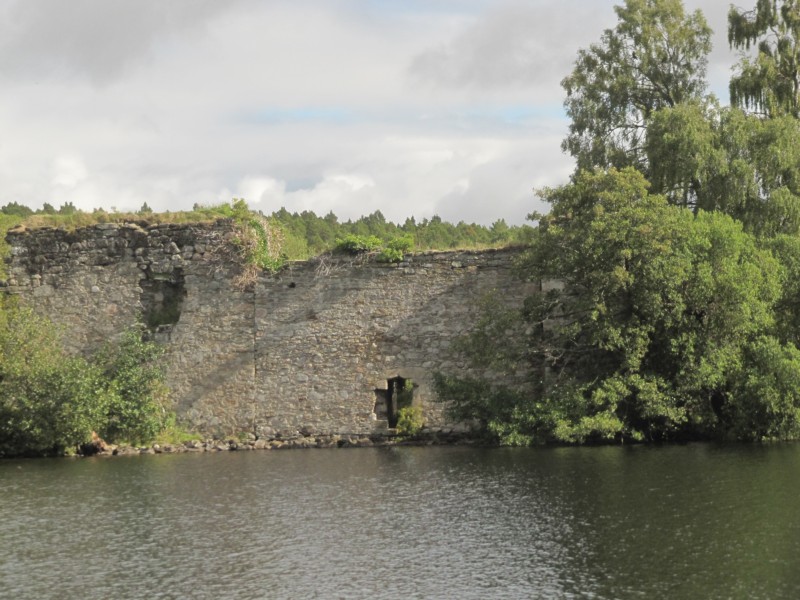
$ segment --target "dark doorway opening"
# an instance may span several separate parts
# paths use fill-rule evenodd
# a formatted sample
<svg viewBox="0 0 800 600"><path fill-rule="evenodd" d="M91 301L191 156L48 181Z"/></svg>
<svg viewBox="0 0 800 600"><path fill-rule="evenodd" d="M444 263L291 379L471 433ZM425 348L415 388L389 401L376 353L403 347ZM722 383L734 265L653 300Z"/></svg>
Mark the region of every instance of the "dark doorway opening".
<svg viewBox="0 0 800 600"><path fill-rule="evenodd" d="M156 275L146 271L146 278L140 281L140 288L142 289L141 300L144 311L143 317L146 324L153 331L159 331L165 328L170 328L178 322L180 318L183 301L187 294L184 285L183 269L177 268L170 275Z"/></svg>
<svg viewBox="0 0 800 600"><path fill-rule="evenodd" d="M413 397L413 382L409 379L404 378L399 376L387 380L388 389L386 395L386 412L388 424L390 428L396 428L398 420L398 414L401 409L412 406Z"/></svg>

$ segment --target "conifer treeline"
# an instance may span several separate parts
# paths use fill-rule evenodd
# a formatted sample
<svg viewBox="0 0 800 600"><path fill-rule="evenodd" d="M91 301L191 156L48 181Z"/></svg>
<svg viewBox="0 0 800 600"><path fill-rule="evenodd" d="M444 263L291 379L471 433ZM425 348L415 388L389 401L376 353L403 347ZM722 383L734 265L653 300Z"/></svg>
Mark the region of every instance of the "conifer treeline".
<svg viewBox="0 0 800 600"><path fill-rule="evenodd" d="M416 250L463 248L477 248L501 246L524 243L529 238L532 228L528 225L508 225L504 219L498 219L489 226L461 221L455 224L442 220L438 215L418 221L413 217L409 217L401 224L388 221L379 210L358 219L341 222L332 211L321 217L312 211L290 212L285 207L266 216L281 226L285 235L285 254L292 259L304 259L332 250L338 240L350 235L363 236L374 236L386 241L403 236L412 235ZM85 224L93 215L98 221L109 220L117 221L127 217L145 220L157 219L161 220L168 215L155 215L146 202L136 213L124 214L95 209L91 214L82 211L69 202L57 209L46 202L41 209L34 210L15 201L0 207L0 213L21 219L41 216L47 224L58 226L62 220L68 225ZM173 214L179 221L206 220L219 214L223 216L226 211L216 210L222 207L206 207L196 204L191 212Z"/></svg>

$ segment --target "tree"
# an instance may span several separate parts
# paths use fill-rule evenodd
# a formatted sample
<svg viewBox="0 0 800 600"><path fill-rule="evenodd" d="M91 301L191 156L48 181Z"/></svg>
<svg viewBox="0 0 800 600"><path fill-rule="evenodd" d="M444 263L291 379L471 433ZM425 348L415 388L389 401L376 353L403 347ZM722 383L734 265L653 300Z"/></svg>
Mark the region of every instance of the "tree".
<svg viewBox="0 0 800 600"><path fill-rule="evenodd" d="M91 439L91 434L102 422L107 397L99 370L79 357L69 357L62 351L57 330L47 321L37 316L30 310L6 306L0 313L0 455L33 454L59 454Z"/></svg>
<svg viewBox="0 0 800 600"><path fill-rule="evenodd" d="M531 380L520 391L487 389L486 384L439 380L438 390L459 409L468 408L501 438L514 441L555 440L565 442L675 439L679 437L794 437L800 434L800 397L783 395L800 377L797 348L775 336L776 305L781 297L780 264L731 218L718 212L691 211L669 204L663 196L649 194L647 181L634 168L618 171L579 172L571 184L542 192L553 208L541 221L521 270L528 280L561 280L563 288L530 296L519 313L487 313L465 346L478 365L493 362L512 372L525 365L531 371ZM747 395L758 389L764 408L753 412ZM772 369L759 374L770 356L778 361ZM516 341L509 341L509 332L518 332Z"/></svg>
<svg viewBox="0 0 800 600"><path fill-rule="evenodd" d="M580 51L573 72L561 82L567 94L564 106L571 121L568 136L562 144L563 149L576 158L578 169L634 166L646 173L647 161L644 145L646 125L657 110L701 98L706 88L705 74L711 33L700 10L686 16L681 0L626 0L624 5L615 7L619 22L616 27L605 31L600 42Z"/></svg>
<svg viewBox="0 0 800 600"><path fill-rule="evenodd" d="M26 206L20 204L16 202L11 202L2 207L1 212L7 215L12 215L16 216L27 217L33 214L33 210Z"/></svg>
<svg viewBox="0 0 800 600"><path fill-rule="evenodd" d="M102 371L108 390L103 421L98 430L103 438L112 441L124 440L131 443L146 442L151 440L171 423L173 416L167 407L167 392L164 382L164 370L158 363L165 350L154 342L143 339L143 331L139 326L126 330L116 344L110 344L97 356L96 361Z"/></svg>
<svg viewBox="0 0 800 600"><path fill-rule="evenodd" d="M763 236L800 233L800 120L787 116L764 119L735 108L721 108L714 103L704 105L685 103L675 107L665 108L655 113L647 127L647 153L650 166L649 175L653 191L667 196L671 203L699 210L719 210L741 221L747 231Z"/></svg>
<svg viewBox="0 0 800 600"><path fill-rule="evenodd" d="M732 105L751 110L768 117L787 115L800 118L800 7L798 0L757 0L755 8L747 11L731 7L728 17L728 39L731 47L740 50L743 54L738 66L738 71L731 79L729 86ZM748 56L743 53L752 46L757 48L756 56Z"/></svg>
<svg viewBox="0 0 800 600"><path fill-rule="evenodd" d="M72 202L67 202L61 206L58 211L58 214L63 215L70 215L74 214L79 211Z"/></svg>
<svg viewBox="0 0 800 600"><path fill-rule="evenodd" d="M157 362L163 351L157 344L141 339L142 331L137 328L126 331L118 343L111 344L91 360L68 355L63 349L58 328L29 309L4 301L0 307L0 455L28 455L61 454L91 440L94 431L110 442L148 442L175 420L167 406L163 367Z"/></svg>
<svg viewBox="0 0 800 600"><path fill-rule="evenodd" d="M501 218L492 223L490 230L490 242L495 243L506 241L509 239L511 232L505 220Z"/></svg>

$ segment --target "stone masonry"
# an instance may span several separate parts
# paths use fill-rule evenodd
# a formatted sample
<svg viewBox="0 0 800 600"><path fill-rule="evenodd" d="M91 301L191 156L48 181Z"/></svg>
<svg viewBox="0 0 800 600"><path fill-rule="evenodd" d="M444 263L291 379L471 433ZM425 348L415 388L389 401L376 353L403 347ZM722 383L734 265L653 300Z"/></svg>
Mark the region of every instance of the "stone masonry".
<svg viewBox="0 0 800 600"><path fill-rule="evenodd" d="M495 292L497 301L516 305L536 287L513 278L512 263L519 250L431 252L408 255L400 265L381 264L366 257L325 257L289 265L276 275L262 274L256 283L242 290L234 283L239 272L230 240L233 234L230 223L220 221L214 224L188 225L101 224L71 232L58 229L12 230L7 238L12 248L6 291L22 296L23 301L65 328L65 341L72 351L90 353L134 323L143 320L165 346L168 381L178 417L190 427L216 436L248 432L260 437L294 437L298 435L376 435L387 431L387 391L393 378L413 381L413 404L422 408L427 427L448 427L441 404L433 400L432 373L467 375L466 366L451 346L475 322L481 300Z"/></svg>

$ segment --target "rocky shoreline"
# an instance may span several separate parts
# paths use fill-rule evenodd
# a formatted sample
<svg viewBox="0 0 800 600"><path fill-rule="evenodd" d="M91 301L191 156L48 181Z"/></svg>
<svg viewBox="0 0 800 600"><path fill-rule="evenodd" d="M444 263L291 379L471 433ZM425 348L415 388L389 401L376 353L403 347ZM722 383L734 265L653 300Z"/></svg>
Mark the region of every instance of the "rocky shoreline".
<svg viewBox="0 0 800 600"><path fill-rule="evenodd" d="M438 430L407 437L389 434L381 435L363 435L355 434L303 436L285 439L276 438L260 439L251 434L239 439L235 438L217 439L197 439L175 444L155 444L144 446L133 446L109 444L99 439L81 446L78 453L81 456L116 456L154 454L161 454L267 450L351 448L390 446L455 445L475 445L479 440L463 432L450 430Z"/></svg>

